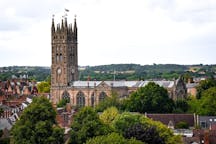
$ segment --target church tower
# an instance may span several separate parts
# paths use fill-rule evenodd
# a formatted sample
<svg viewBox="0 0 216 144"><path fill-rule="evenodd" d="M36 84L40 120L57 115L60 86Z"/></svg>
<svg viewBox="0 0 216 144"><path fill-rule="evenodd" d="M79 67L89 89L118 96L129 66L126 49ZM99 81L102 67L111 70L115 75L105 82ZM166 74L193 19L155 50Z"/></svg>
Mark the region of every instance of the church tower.
<svg viewBox="0 0 216 144"><path fill-rule="evenodd" d="M72 24L67 25L67 17L63 18L60 25L58 23L56 27L54 21L54 16L52 19L51 34L52 58L51 73L51 83L52 87L59 86L68 86L71 81L75 81L78 80L78 64L77 37L77 28L76 19L75 17L73 27L72 29Z"/></svg>

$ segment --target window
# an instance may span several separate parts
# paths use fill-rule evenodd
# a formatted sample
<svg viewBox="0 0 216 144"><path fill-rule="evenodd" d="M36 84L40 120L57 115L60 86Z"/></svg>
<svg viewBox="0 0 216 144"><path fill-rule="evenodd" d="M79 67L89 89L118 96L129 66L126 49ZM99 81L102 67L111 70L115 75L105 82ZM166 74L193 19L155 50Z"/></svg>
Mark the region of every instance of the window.
<svg viewBox="0 0 216 144"><path fill-rule="evenodd" d="M99 96L99 102L104 101L107 96L105 92L101 92Z"/></svg>
<svg viewBox="0 0 216 144"><path fill-rule="evenodd" d="M210 122L212 122L212 119L209 119Z"/></svg>
<svg viewBox="0 0 216 144"><path fill-rule="evenodd" d="M201 121L200 124L201 128L207 128L207 124L206 121Z"/></svg>
<svg viewBox="0 0 216 144"><path fill-rule="evenodd" d="M85 97L83 92L79 91L76 97L76 102L78 107L82 107L85 106Z"/></svg>
<svg viewBox="0 0 216 144"><path fill-rule="evenodd" d="M57 53L56 55L56 63L60 62L59 61L59 57Z"/></svg>
<svg viewBox="0 0 216 144"><path fill-rule="evenodd" d="M70 100L70 96L68 92L66 91L64 91L62 95L62 99L65 99L69 104Z"/></svg>
<svg viewBox="0 0 216 144"><path fill-rule="evenodd" d="M91 105L93 108L95 100L95 96L94 95L96 94L92 93L91 98Z"/></svg>
<svg viewBox="0 0 216 144"><path fill-rule="evenodd" d="M58 61L62 62L63 61L62 56L62 54L60 54L60 60Z"/></svg>

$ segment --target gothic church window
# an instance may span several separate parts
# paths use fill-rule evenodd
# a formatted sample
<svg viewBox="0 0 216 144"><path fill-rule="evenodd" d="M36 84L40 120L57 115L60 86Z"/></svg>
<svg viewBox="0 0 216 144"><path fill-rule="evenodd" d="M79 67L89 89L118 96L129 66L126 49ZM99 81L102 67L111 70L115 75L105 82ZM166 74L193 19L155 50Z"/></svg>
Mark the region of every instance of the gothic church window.
<svg viewBox="0 0 216 144"><path fill-rule="evenodd" d="M57 53L56 55L56 63L60 62L59 61L59 57Z"/></svg>
<svg viewBox="0 0 216 144"><path fill-rule="evenodd" d="M95 101L95 93L92 93L91 98L91 105L93 108Z"/></svg>
<svg viewBox="0 0 216 144"><path fill-rule="evenodd" d="M66 100L68 104L70 101L70 96L68 92L66 91L64 91L62 95L62 99Z"/></svg>
<svg viewBox="0 0 216 144"><path fill-rule="evenodd" d="M107 96L108 95L104 92L101 92L99 96L99 102L104 101Z"/></svg>
<svg viewBox="0 0 216 144"><path fill-rule="evenodd" d="M83 92L79 91L76 97L76 102L78 107L82 107L85 106L85 96Z"/></svg>

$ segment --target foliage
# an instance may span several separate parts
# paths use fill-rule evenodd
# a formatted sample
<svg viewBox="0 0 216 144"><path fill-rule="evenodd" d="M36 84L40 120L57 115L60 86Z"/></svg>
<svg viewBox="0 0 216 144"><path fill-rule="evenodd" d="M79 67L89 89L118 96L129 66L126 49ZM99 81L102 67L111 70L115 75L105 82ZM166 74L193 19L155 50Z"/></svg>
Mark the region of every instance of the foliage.
<svg viewBox="0 0 216 144"><path fill-rule="evenodd" d="M133 138L133 137L137 139L138 140L139 140L148 144L165 144L165 142L163 138L161 137L160 136L155 126L150 126L139 123L134 125L133 125L126 130L124 135L125 135L126 138Z"/></svg>
<svg viewBox="0 0 216 144"><path fill-rule="evenodd" d="M148 118L147 118L140 114L135 114L127 112L123 112L125 113L120 114L116 117L112 123L112 126L115 130L117 132L124 135L125 137L125 133L129 128L135 126L133 125L141 124L145 126L151 127L155 127L157 132L159 133L160 138L164 140L166 144L181 144L182 142L180 137L176 136L174 136L173 132L164 125L162 123L154 121Z"/></svg>
<svg viewBox="0 0 216 144"><path fill-rule="evenodd" d="M111 97L106 97L104 101L100 102L96 107L96 111L101 112L108 108L113 106L119 109L121 109L121 104L122 106L120 99L118 97L117 93L113 92L112 91Z"/></svg>
<svg viewBox="0 0 216 144"><path fill-rule="evenodd" d="M44 82L42 82L38 84L37 83L37 88L40 94L41 93L49 93L50 91L50 83L48 82L42 81Z"/></svg>
<svg viewBox="0 0 216 144"><path fill-rule="evenodd" d="M173 113L186 113L188 110L189 106L187 100L182 99L184 100L180 99L178 100L176 100L175 103L175 107Z"/></svg>
<svg viewBox="0 0 216 144"><path fill-rule="evenodd" d="M57 107L62 107L66 106L66 105L69 101L69 99L61 99L57 105Z"/></svg>
<svg viewBox="0 0 216 144"><path fill-rule="evenodd" d="M197 99L193 97L191 97L187 100L188 106L188 113L194 113L199 114L200 112L200 100Z"/></svg>
<svg viewBox="0 0 216 144"><path fill-rule="evenodd" d="M201 81L197 87L196 86L197 92L197 97L196 95L197 99L200 99L203 91L204 91L212 87L215 87L216 85L216 80L209 78L211 79L208 79Z"/></svg>
<svg viewBox="0 0 216 144"><path fill-rule="evenodd" d="M215 112L216 106L216 87L212 87L208 89L203 91L201 94L201 99L190 98L188 101L189 108L188 112L192 113L196 113L200 115L216 115L216 110Z"/></svg>
<svg viewBox="0 0 216 144"><path fill-rule="evenodd" d="M108 108L105 110L103 112L99 117L105 124L111 124L112 122L119 113L117 108L115 107L111 107L109 108Z"/></svg>
<svg viewBox="0 0 216 144"><path fill-rule="evenodd" d="M189 124L183 121L181 121L177 123L175 127L177 129L188 129L189 128Z"/></svg>
<svg viewBox="0 0 216 144"><path fill-rule="evenodd" d="M3 130L0 130L0 138L1 138L3 134Z"/></svg>
<svg viewBox="0 0 216 144"><path fill-rule="evenodd" d="M125 103L126 107L127 110L136 112L145 113L145 112L152 113L168 113L173 111L173 107L174 105L173 100L168 97L168 93L166 89L162 87L159 86L159 85L152 82L150 82L144 87L139 88L136 92L132 93L129 98Z"/></svg>
<svg viewBox="0 0 216 144"><path fill-rule="evenodd" d="M0 144L10 144L10 138L1 138L0 140Z"/></svg>
<svg viewBox="0 0 216 144"><path fill-rule="evenodd" d="M90 107L85 107L81 109L80 109L78 113L74 116L74 120L72 126L71 125L70 143L73 144L81 144L85 142L90 138L97 136L109 134L107 133L111 132L110 128L107 125L103 124L98 115L94 109Z"/></svg>
<svg viewBox="0 0 216 144"><path fill-rule="evenodd" d="M38 98L34 98L32 103L25 109L24 110L20 118L13 127L12 130L12 136L14 143L14 144L18 144L23 143L23 144L28 143L37 143L44 144L53 142L57 144L62 142L62 140L58 138L63 136L63 131L52 126L56 123L55 119L56 113L48 99L47 99L43 97L36 97ZM56 133L58 133L58 137L56 137Z"/></svg>
<svg viewBox="0 0 216 144"><path fill-rule="evenodd" d="M200 113L198 114L203 115L207 115L211 116L216 115L216 87L211 87L213 88L210 88L204 91L202 94L200 101Z"/></svg>
<svg viewBox="0 0 216 144"><path fill-rule="evenodd" d="M131 139L126 139L121 135L117 133L111 133L111 134L100 136L95 137L90 139L85 143L88 144L142 144L144 143L133 138Z"/></svg>

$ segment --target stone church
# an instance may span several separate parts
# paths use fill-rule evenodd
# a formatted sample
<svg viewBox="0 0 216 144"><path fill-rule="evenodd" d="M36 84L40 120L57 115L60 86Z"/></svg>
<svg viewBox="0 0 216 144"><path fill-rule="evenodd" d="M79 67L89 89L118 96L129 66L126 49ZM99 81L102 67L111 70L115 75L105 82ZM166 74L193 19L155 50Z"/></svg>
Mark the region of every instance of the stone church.
<svg viewBox="0 0 216 144"><path fill-rule="evenodd" d="M51 32L52 61L51 72L51 95L52 101L54 105L58 103L61 99L69 99L71 106L95 106L101 101L110 96L112 92L116 92L120 98L124 98L129 96L132 92L136 91L140 87L145 86L149 81L79 81L78 76L78 30L76 21L75 17L73 25L67 23L67 18L65 17L60 24L55 25L54 18L52 19ZM169 93L170 98L175 99L173 100L186 98L186 87L183 80L181 78L173 81L153 81L167 89Z"/></svg>

